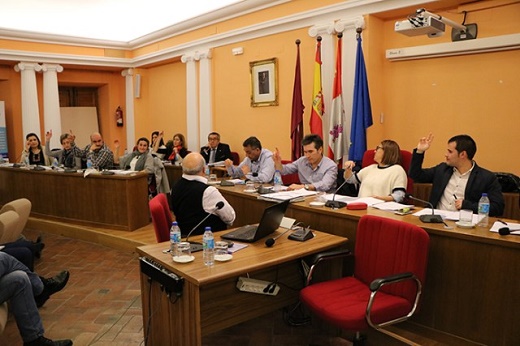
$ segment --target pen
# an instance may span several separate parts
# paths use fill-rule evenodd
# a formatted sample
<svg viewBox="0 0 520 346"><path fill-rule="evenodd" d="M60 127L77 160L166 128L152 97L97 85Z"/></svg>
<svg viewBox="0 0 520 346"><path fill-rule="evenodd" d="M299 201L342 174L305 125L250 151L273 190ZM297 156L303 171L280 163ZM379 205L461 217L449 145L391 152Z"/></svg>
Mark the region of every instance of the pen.
<svg viewBox="0 0 520 346"><path fill-rule="evenodd" d="M507 226L508 224L502 220L498 219L497 221Z"/></svg>
<svg viewBox="0 0 520 346"><path fill-rule="evenodd" d="M455 199L459 199L458 198L454 193L453 196Z"/></svg>

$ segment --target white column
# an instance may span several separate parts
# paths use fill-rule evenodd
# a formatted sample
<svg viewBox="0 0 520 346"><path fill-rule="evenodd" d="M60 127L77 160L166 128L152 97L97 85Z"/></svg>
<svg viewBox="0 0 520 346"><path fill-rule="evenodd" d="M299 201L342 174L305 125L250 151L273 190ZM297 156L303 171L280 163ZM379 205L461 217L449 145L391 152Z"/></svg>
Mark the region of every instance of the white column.
<svg viewBox="0 0 520 346"><path fill-rule="evenodd" d="M199 112L198 107L197 73L194 56L194 52L190 54L186 54L181 57L181 61L186 64L186 80L187 102L187 111L186 115L187 121L187 134L186 132L188 150L193 151L199 151L200 149L199 145L200 141L199 134L199 127L198 116Z"/></svg>
<svg viewBox="0 0 520 346"><path fill-rule="evenodd" d="M61 147L59 139L61 134L69 129L62 129L61 122L61 117L59 101L58 81L57 74L62 72L64 68L60 65L52 64L42 64L43 78L43 88L44 132L53 129L53 136L49 145L49 149ZM44 141L43 137L41 141Z"/></svg>
<svg viewBox="0 0 520 346"><path fill-rule="evenodd" d="M126 69L121 72L121 74L125 79L125 94L126 102L125 106L126 118L126 138L127 136L126 148L130 151L134 146L136 141L135 136L135 128L134 105L134 97L133 99L134 87L133 81L134 69Z"/></svg>
<svg viewBox="0 0 520 346"><path fill-rule="evenodd" d="M199 60L199 135L199 141L197 147L198 148L202 147L201 139L205 139L210 132L213 131L212 102L212 97L211 87L212 83L211 76L212 76L211 69L211 50L207 50L202 52L197 52L194 59Z"/></svg>
<svg viewBox="0 0 520 346"><path fill-rule="evenodd" d="M29 133L36 133L41 139L40 124L36 78L35 72L39 72L41 68L40 64L29 62L21 62L14 66L15 71L20 72L21 76L22 119L22 129L24 138Z"/></svg>
<svg viewBox="0 0 520 346"><path fill-rule="evenodd" d="M328 22L309 28L309 36L313 37L322 36L321 47L322 66L321 70L322 74L322 84L324 108L324 113L322 121L323 127L323 139L324 143L328 143L329 139L330 117L330 109L332 101L332 95L333 89L332 89L335 70L335 58L336 42L333 38L334 33L334 22ZM312 101L313 95L309 95L309 100Z"/></svg>

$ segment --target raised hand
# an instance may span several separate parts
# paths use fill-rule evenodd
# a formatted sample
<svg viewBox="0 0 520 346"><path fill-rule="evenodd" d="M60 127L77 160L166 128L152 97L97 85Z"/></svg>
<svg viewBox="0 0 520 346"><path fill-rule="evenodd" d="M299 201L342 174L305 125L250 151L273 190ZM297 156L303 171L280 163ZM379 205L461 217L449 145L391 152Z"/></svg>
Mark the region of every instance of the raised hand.
<svg viewBox="0 0 520 346"><path fill-rule="evenodd" d="M52 129L50 129L50 130L46 132L45 136L46 140L46 142L49 142L52 137Z"/></svg>
<svg viewBox="0 0 520 346"><path fill-rule="evenodd" d="M424 152L429 149L430 146L433 141L434 137L431 132L427 137L421 137L417 146L417 152L420 154Z"/></svg>

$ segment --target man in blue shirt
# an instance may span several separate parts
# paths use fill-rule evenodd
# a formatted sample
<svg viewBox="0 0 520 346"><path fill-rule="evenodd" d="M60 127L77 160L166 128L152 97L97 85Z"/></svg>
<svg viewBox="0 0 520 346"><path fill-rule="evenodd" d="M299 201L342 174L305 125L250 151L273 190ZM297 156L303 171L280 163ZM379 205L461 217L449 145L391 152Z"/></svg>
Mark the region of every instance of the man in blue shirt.
<svg viewBox="0 0 520 346"><path fill-rule="evenodd" d="M255 137L248 137L243 143L244 151L246 156L239 166L234 166L232 161L228 158L225 162L228 174L234 178L244 178L251 181L261 183L268 183L272 181L275 172L274 165L272 158L272 152L266 149L263 149L260 141Z"/></svg>
<svg viewBox="0 0 520 346"><path fill-rule="evenodd" d="M273 155L276 170L280 170L281 174L284 175L297 172L300 180L301 184L293 184L289 186L289 190L293 190L305 188L307 190L329 192L334 192L336 185L337 174L338 170L335 162L327 157L323 157L323 141L319 135L311 134L304 137L302 141L304 155L294 162L283 165L280 153L277 147Z"/></svg>

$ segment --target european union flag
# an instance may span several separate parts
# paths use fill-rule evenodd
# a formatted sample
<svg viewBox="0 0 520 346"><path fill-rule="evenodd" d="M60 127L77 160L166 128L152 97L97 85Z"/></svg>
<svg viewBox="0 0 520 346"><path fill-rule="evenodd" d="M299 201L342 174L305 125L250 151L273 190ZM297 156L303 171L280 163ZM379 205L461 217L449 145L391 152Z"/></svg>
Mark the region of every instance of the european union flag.
<svg viewBox="0 0 520 346"><path fill-rule="evenodd" d="M356 64L354 86L353 105L351 125L349 156L349 160L358 161L362 160L364 153L367 149L366 130L369 127L373 124L368 84L366 70L361 43L361 37L359 33L357 37L358 45L357 43Z"/></svg>

